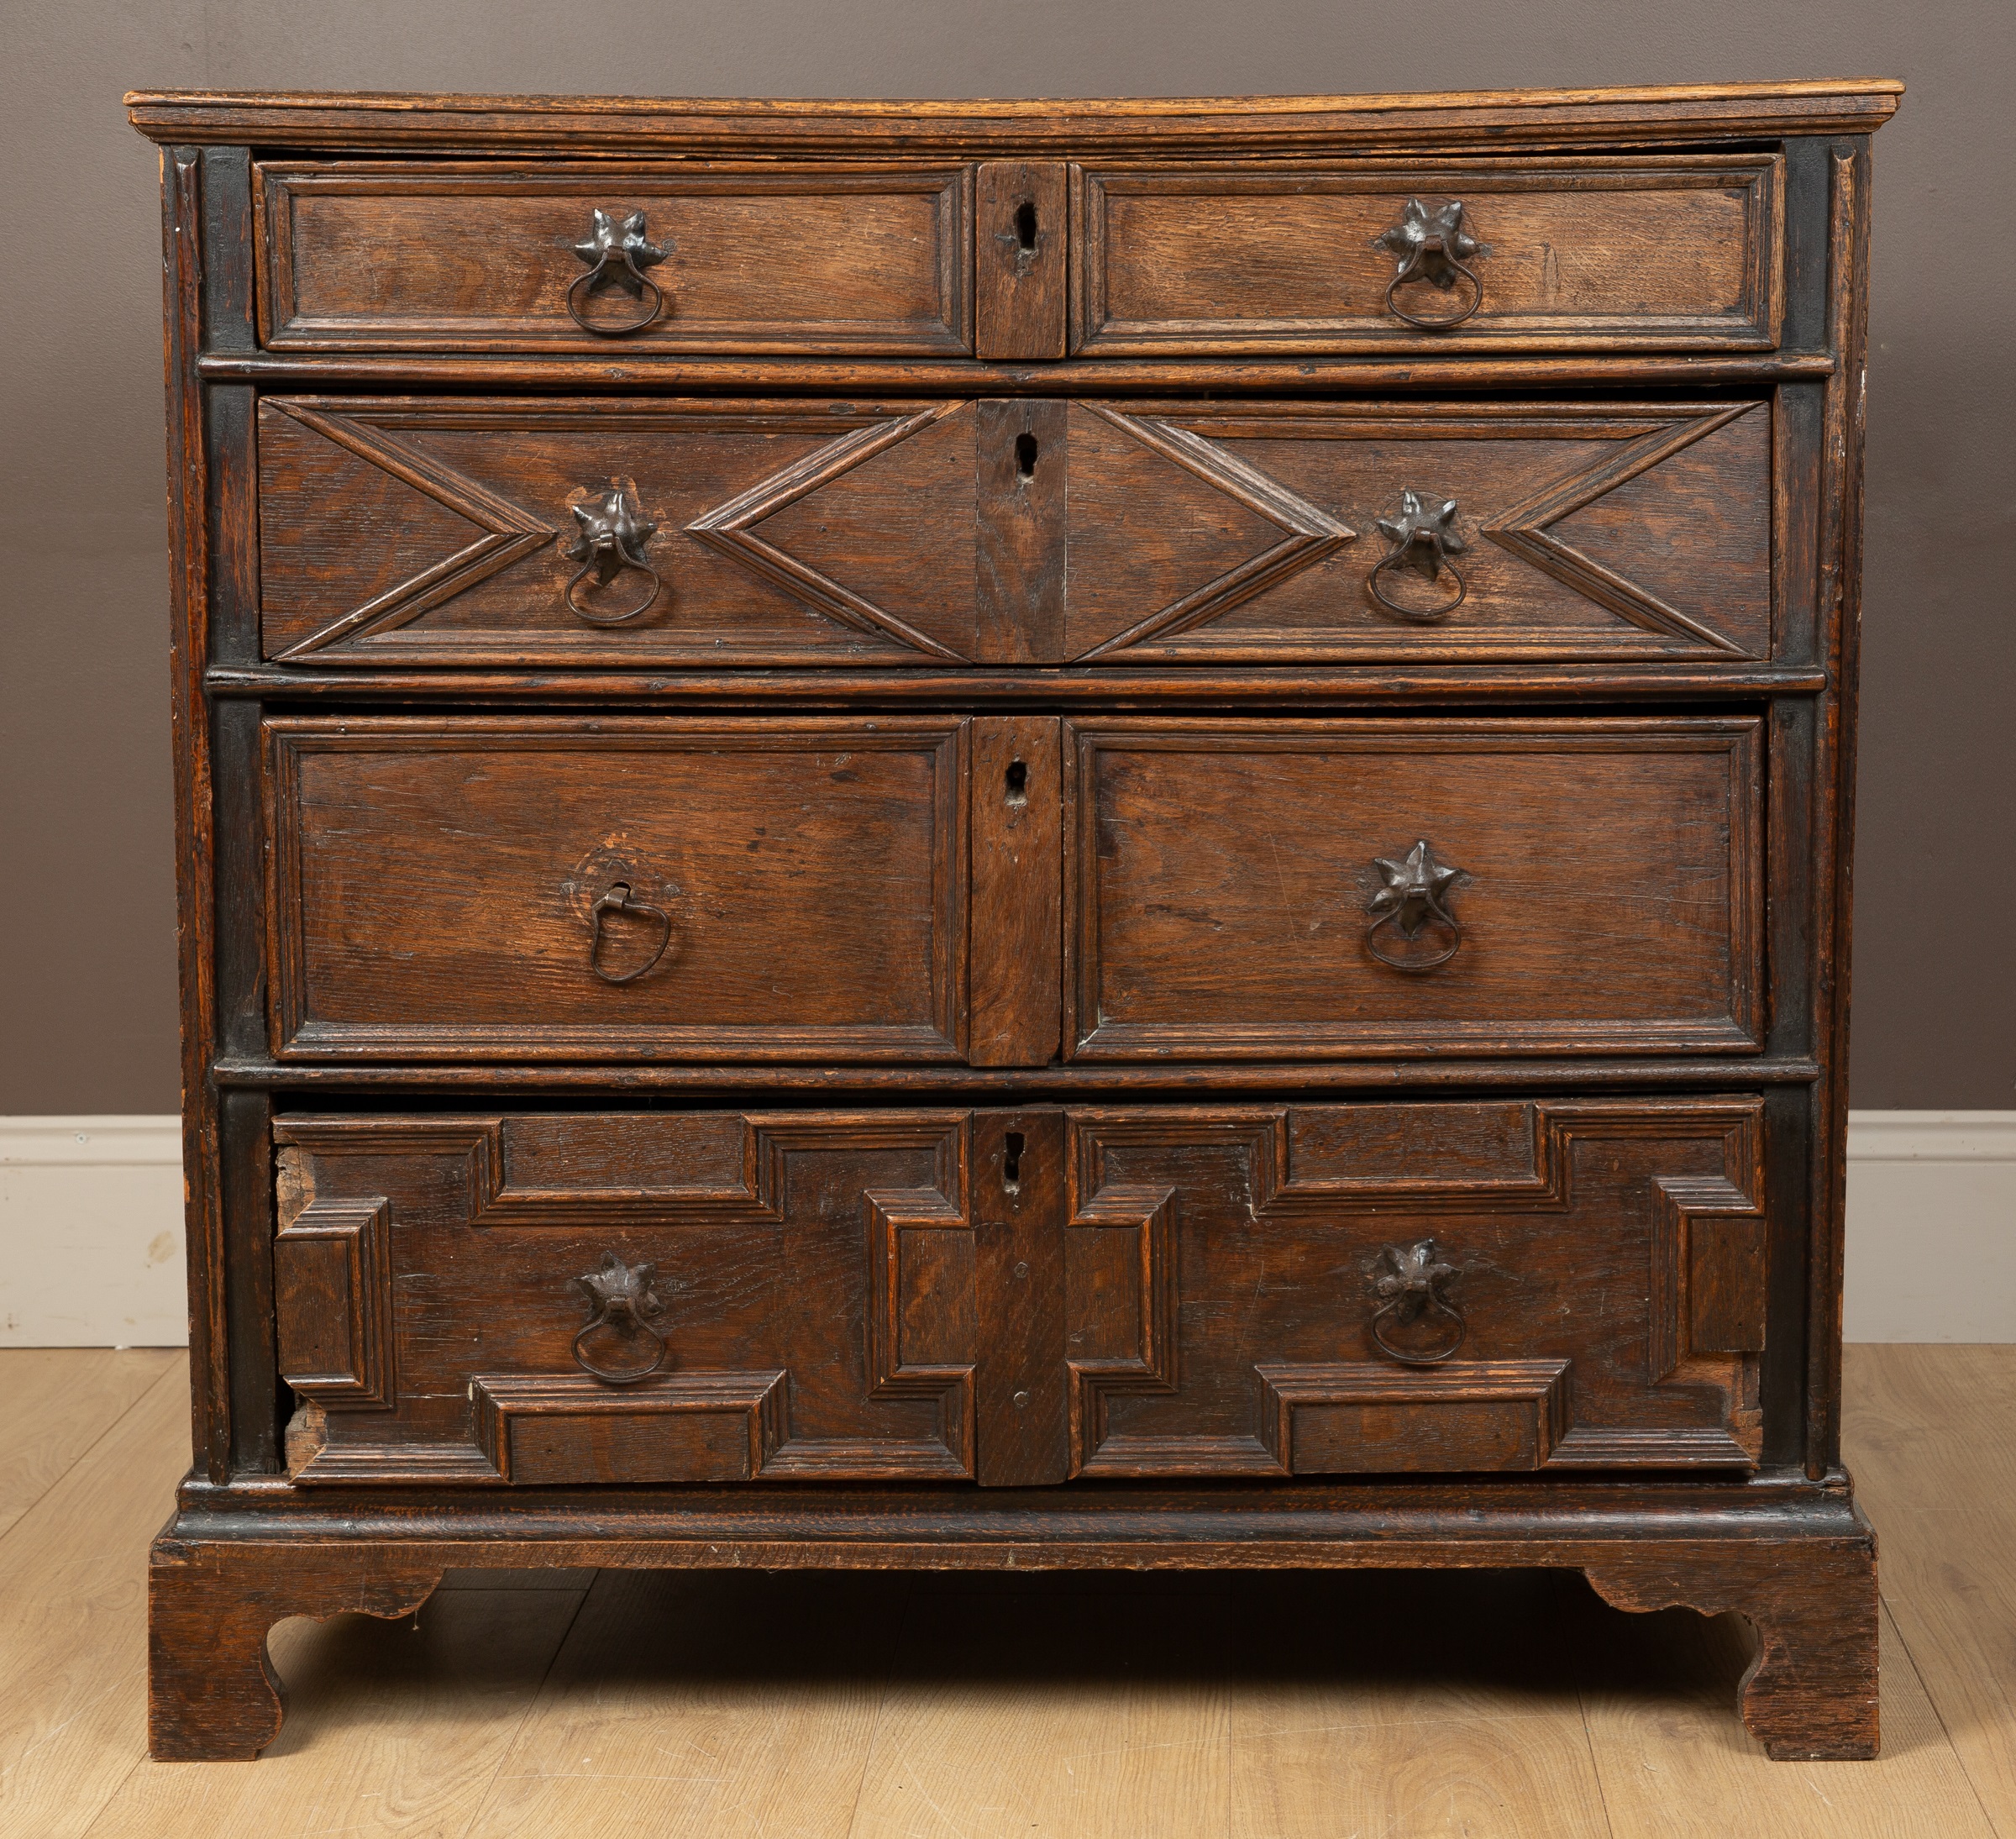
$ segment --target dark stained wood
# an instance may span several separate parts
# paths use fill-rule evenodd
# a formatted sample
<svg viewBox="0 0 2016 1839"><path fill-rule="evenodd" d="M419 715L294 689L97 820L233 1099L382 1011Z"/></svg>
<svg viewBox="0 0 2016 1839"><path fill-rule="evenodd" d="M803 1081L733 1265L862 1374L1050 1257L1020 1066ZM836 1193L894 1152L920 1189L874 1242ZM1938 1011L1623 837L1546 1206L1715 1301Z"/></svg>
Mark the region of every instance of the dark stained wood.
<svg viewBox="0 0 2016 1839"><path fill-rule="evenodd" d="M1505 341L1558 349L1768 348L1777 344L1782 290L1782 163L1777 156L1687 155L1625 160L1485 161L1397 170L1084 169L1076 176L1073 349L1163 355L1414 349L1481 349ZM1385 301L1396 260L1373 239L1398 223L1411 199L1462 202L1467 227L1488 250L1470 263L1482 286L1481 303L1461 323L1430 329L1407 324ZM1411 281L1394 304L1421 319L1453 318L1470 297L1467 283L1448 292Z"/></svg>
<svg viewBox="0 0 2016 1839"><path fill-rule="evenodd" d="M989 161L978 167L974 218L975 356L986 360L1058 360L1067 355L1068 192L1066 166L1059 161Z"/></svg>
<svg viewBox="0 0 2016 1839"><path fill-rule="evenodd" d="M1875 1745L1873 1547L1838 1463L1840 1219L1868 147L1898 87L1873 81L1393 97L976 103L169 96L130 99L164 157L176 760L197 1467L154 1553L150 1704L159 1755L253 1755L277 1728L264 1631L285 1614L403 1613L449 1563L988 1568L1528 1564L1586 1569L1613 1601L1740 1610L1761 1635L1745 1714L1773 1755L1866 1755ZM1485 303L1462 327L1419 331L1386 313L1383 219L1413 197L1467 203ZM591 209L644 209L670 307L649 332L599 339L565 314ZM564 610L576 505L619 487L635 502L661 599L606 629ZM1453 498L1465 602L1446 617L1381 614L1367 586L1402 490ZM1368 952L1371 899L1417 841L1455 868L1456 954L1411 975ZM575 1356L603 1254L649 1274L668 1353L634 1385L598 1379ZM1389 1247L1458 1306L1461 1344L1415 1345L1454 1318L1376 1319ZM611 1369L655 1342L615 1325L589 1337Z"/></svg>
<svg viewBox="0 0 2016 1839"><path fill-rule="evenodd" d="M987 1487L1026 1487L1061 1483L1068 1473L1064 1238L1058 1227L1068 1210L1069 1138L1065 1112L1055 1107L975 1112L972 1122L978 1363L975 1376L978 1479Z"/></svg>
<svg viewBox="0 0 2016 1839"><path fill-rule="evenodd" d="M1073 1111L1068 1264L1073 1474L1089 1477L1754 1466L1758 1456L1757 1346L1735 1348L1702 1293L1700 1225L1674 1195L1730 1214L1756 1214L1761 1186L1761 1111L1756 1100L1672 1098L1251 1109ZM1412 1322L1377 1316L1385 1249L1427 1239L1451 1271L1444 1298ZM1715 1305L1761 1316L1762 1262L1740 1274L1724 1260ZM1446 1362L1408 1368L1384 1351L1378 1335L1405 1353Z"/></svg>
<svg viewBox="0 0 2016 1839"><path fill-rule="evenodd" d="M406 665L883 665L965 659L975 651L974 416L970 405L743 402L268 399L260 410L261 628L268 657L364 668ZM582 561L568 554L578 528L571 507L617 486L656 528L643 552L664 585L639 617L614 626L584 620L566 597ZM585 586L577 596L601 618L646 602L643 575L627 569L605 590Z"/></svg>
<svg viewBox="0 0 2016 1839"><path fill-rule="evenodd" d="M1141 717L1067 724L1067 1051L1074 1060L1469 1052L1726 1051L1761 1045L1761 735L1755 720L1252 721ZM1421 840L1460 875L1446 899L1456 930L1369 938L1382 859L1398 863ZM1410 975L1374 955L1421 958L1454 942L1447 963Z"/></svg>
<svg viewBox="0 0 2016 1839"><path fill-rule="evenodd" d="M1058 1059L1061 1051L1062 729L1058 717L1037 716L976 717L972 725L969 1063L977 1067L1046 1067Z"/></svg>
<svg viewBox="0 0 2016 1839"><path fill-rule="evenodd" d="M310 390L328 385L399 387L441 385L496 390L554 388L633 394L642 386L673 394L708 391L748 393L815 387L879 396L936 392L1047 396L1066 386L1083 397L1157 394L1191 397L1206 390L1326 397L1342 389L1383 393L1416 390L1586 386L1593 374L1630 386L1697 390L1715 385L1755 385L1833 375L1835 360L1825 351L1666 355L1634 350L1602 357L1483 355L1440 358L1431 350L1385 357L1339 357L1312 354L1290 359L1161 360L1106 357L1064 365L931 360L681 359L648 353L518 357L479 353L446 356L274 352L213 354L198 359L197 372L206 381L259 381L270 387Z"/></svg>
<svg viewBox="0 0 2016 1839"><path fill-rule="evenodd" d="M543 1059L958 1059L964 1038L965 722L946 718L627 722L498 717L479 720L271 721L266 729L272 861L272 1051L281 1057ZM596 912L617 885L645 913Z"/></svg>
<svg viewBox="0 0 2016 1839"><path fill-rule="evenodd" d="M974 1474L975 1256L966 1199L968 1120L962 1115L894 1111L862 1114L301 1117L276 1127L309 1203L289 1230L381 1216L389 1241L391 1396L297 1385L326 1418L295 1483L475 1485L966 1476ZM576 1348L590 1312L572 1281L608 1254L652 1269L662 1311L643 1329L606 1327ZM640 1385L610 1386L583 1370L581 1358L617 1371L659 1365Z"/></svg>
<svg viewBox="0 0 2016 1839"><path fill-rule="evenodd" d="M1497 402L1451 404L1072 406L1066 654L1075 659L1212 663L1768 657L1772 650L1772 423L1767 404L1609 405ZM1449 559L1467 590L1452 612L1451 580L1384 581L1386 597L1431 617L1402 617L1373 597L1368 577L1391 548L1377 521L1398 515L1407 490L1458 503L1454 526L1466 548Z"/></svg>
<svg viewBox="0 0 2016 1839"><path fill-rule="evenodd" d="M397 149L866 154L883 156L894 141L911 150L1178 152L1436 150L1452 146L1645 143L1871 132L1893 114L1904 86L1893 79L1868 79L1366 96L1158 99L814 101L606 98L136 91L123 99L135 129L155 139L354 150Z"/></svg>
<svg viewBox="0 0 2016 1839"><path fill-rule="evenodd" d="M1068 406L1057 400L986 399L975 404L974 455L976 488L977 632L973 656L995 665L1055 662L1065 657Z"/></svg>
<svg viewBox="0 0 2016 1839"><path fill-rule="evenodd" d="M1607 1602L1637 1611L1682 1605L1708 1614L1739 1610L1756 1628L1760 1648L1739 1689L1746 1727L1775 1760L1856 1760L1878 1753L1879 1720L1877 1661L1879 1616L1874 1540L1865 1526L1861 1537L1829 1542L1804 1554L1805 1563L1786 1564L1782 1552L1746 1543L1667 1551L1648 1544L1619 1559L1587 1567L1589 1581Z"/></svg>
<svg viewBox="0 0 2016 1839"><path fill-rule="evenodd" d="M675 167L544 168L534 172L475 165L260 164L255 170L263 228L260 321L263 343L277 349L597 349L613 341L581 326L568 311L569 290L588 269L575 252L597 208L618 219L643 210L648 239L666 254L644 276L664 293L664 306L647 326L622 336L623 347L695 353L906 354L969 350L970 171L962 167L890 166L879 171L780 171L717 172ZM596 328L633 321L649 301L607 284L575 295L575 310Z"/></svg>

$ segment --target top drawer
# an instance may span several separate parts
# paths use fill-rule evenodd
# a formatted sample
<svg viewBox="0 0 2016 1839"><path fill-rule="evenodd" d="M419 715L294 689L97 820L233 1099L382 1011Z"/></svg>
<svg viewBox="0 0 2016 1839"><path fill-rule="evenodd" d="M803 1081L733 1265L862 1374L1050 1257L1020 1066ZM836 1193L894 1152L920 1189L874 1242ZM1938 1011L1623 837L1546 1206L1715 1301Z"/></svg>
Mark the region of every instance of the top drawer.
<svg viewBox="0 0 2016 1839"><path fill-rule="evenodd" d="M726 172L620 166L521 169L492 164L262 163L255 169L263 239L259 307L262 340L274 348L339 349L603 350L634 348L697 354L959 354L970 349L970 169L955 165Z"/></svg>
<svg viewBox="0 0 2016 1839"><path fill-rule="evenodd" d="M1451 161L1430 168L1352 166L1263 170L1159 166L1084 169L1075 186L1073 348L1087 355L1295 354L1420 349L1768 349L1778 343L1782 293L1782 158L1772 154L1570 160Z"/></svg>

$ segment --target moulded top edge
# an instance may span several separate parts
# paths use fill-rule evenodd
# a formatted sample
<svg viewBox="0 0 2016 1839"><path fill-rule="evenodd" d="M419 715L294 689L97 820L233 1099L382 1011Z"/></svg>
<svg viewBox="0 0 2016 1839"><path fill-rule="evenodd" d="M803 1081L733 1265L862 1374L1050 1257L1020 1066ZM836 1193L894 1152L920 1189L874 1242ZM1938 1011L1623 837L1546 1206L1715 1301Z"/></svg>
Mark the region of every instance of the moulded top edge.
<svg viewBox="0 0 2016 1839"><path fill-rule="evenodd" d="M696 145L808 153L863 146L1016 148L1344 147L1453 140L1497 144L1615 139L1671 139L1873 130L1894 112L1904 86L1892 78L1860 78L1789 82L1325 97L1168 98L818 100L135 91L124 97L131 121L156 141L422 150L540 145L604 150Z"/></svg>

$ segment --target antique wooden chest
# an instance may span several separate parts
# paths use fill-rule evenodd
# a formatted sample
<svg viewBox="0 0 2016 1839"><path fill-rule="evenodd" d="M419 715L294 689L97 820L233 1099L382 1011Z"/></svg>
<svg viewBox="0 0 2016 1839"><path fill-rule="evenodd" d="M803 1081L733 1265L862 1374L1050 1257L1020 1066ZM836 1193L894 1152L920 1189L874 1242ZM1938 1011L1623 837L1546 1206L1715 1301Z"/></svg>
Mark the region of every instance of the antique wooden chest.
<svg viewBox="0 0 2016 1839"><path fill-rule="evenodd" d="M1742 1711L1774 1757L1866 1757L1877 1745L1874 1546L1837 1458L1842 1162L1868 144L1899 86L1862 81L1661 90L1151 102L827 103L139 93L131 118L162 147L195 1464L152 1557L153 1751L164 1758L255 1755L279 1727L265 1632L285 1615L408 1611L451 1566L1081 1567L1539 1566L1578 1569L1614 1604L1741 1610L1761 1636Z"/></svg>

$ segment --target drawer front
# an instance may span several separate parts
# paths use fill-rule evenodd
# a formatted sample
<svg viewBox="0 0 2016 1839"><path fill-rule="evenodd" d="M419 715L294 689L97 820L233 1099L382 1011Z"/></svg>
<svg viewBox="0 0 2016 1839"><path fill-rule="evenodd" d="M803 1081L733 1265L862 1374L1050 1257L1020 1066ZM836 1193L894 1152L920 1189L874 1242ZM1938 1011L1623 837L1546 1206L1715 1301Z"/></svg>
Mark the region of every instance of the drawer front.
<svg viewBox="0 0 2016 1839"><path fill-rule="evenodd" d="M260 628L267 656L319 666L929 664L975 652L974 405L956 402L867 407L768 402L452 401L266 397L259 416Z"/></svg>
<svg viewBox="0 0 2016 1839"><path fill-rule="evenodd" d="M1282 354L1418 349L1699 349L1771 348L1778 342L1782 288L1782 158L1762 155L1449 164L1431 169L1357 166L1256 171L1087 167L1076 179L1074 346L1087 355Z"/></svg>
<svg viewBox="0 0 2016 1839"><path fill-rule="evenodd" d="M974 1470L975 1230L966 1203L967 1126L963 1115L896 1111L867 1114L321 1117L277 1124L279 1215L274 1271L280 1369L306 1406L289 1435L289 1466L297 1481L551 1484L970 1476Z"/></svg>
<svg viewBox="0 0 2016 1839"><path fill-rule="evenodd" d="M1771 654L1773 431L1768 403L1628 405L1514 402L1210 406L1071 403L1067 419L1069 502L1064 652L1070 657L1128 663L1736 659Z"/></svg>
<svg viewBox="0 0 2016 1839"><path fill-rule="evenodd" d="M1074 1478L1746 1467L1758 1462L1770 1248L1762 1206L1762 1104L1748 1097L1010 1111L300 1116L278 1121L273 1276L279 1373L302 1404L288 1435L288 1470L299 1484L655 1484L886 1477L1037 1484Z"/></svg>
<svg viewBox="0 0 2016 1839"><path fill-rule="evenodd" d="M696 354L963 355L971 349L971 175L964 166L890 166L871 171L699 171L642 166L508 168L490 164L261 163L255 169L263 235L259 313L262 338L274 349L609 351L622 348Z"/></svg>
<svg viewBox="0 0 2016 1839"><path fill-rule="evenodd" d="M1071 1473L1089 1477L1516 1470L1750 1465L1760 1458L1759 1366L1766 1327L1767 1237L1761 1210L1762 1105L1750 1098L1349 1105L1278 1110L1085 1111L1072 1114L1072 1219L1065 1230Z"/></svg>
<svg viewBox="0 0 2016 1839"><path fill-rule="evenodd" d="M1225 721L1136 718L1067 725L1067 1040L1076 1059L1341 1058L1360 1054L1753 1051L1761 1045L1761 723L1754 719Z"/></svg>
<svg viewBox="0 0 2016 1839"><path fill-rule="evenodd" d="M1767 402L1177 405L1045 401L807 404L763 402L274 398L261 401L258 423L260 618L266 656L322 666L926 665L949 661L1193 663L1748 660L1772 654L1773 428Z"/></svg>
<svg viewBox="0 0 2016 1839"><path fill-rule="evenodd" d="M966 722L958 719L628 721L584 719L274 719L266 724L274 1053L282 1058L959 1060L965 1040Z"/></svg>

